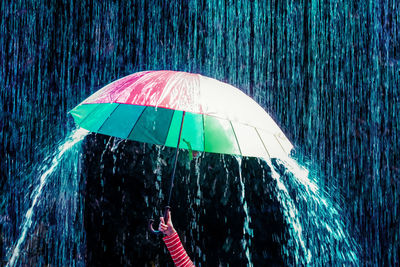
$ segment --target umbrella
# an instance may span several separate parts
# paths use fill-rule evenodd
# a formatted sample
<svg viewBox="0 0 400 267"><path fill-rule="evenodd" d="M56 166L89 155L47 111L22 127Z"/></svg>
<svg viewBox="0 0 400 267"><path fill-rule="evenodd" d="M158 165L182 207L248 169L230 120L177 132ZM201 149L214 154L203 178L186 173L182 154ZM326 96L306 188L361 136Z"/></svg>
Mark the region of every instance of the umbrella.
<svg viewBox="0 0 400 267"><path fill-rule="evenodd" d="M70 111L76 124L85 129L94 132L126 139L177 148L176 150L167 207L165 211L166 215L169 207L179 148L206 152L265 158L271 158L287 156L293 147L282 131L265 110L252 99L238 89L226 83L198 74L184 72L164 71L145 71L132 74L110 83L96 92ZM150 224L150 229L155 232Z"/></svg>

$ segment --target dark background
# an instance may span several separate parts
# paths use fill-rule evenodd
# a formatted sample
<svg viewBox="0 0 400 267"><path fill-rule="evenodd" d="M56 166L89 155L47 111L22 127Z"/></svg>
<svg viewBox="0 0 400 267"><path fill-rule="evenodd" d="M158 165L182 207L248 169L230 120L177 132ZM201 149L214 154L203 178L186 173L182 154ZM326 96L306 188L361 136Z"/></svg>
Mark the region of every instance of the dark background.
<svg viewBox="0 0 400 267"><path fill-rule="evenodd" d="M0 25L0 141L1 184L4 189L8 179L22 179L19 170L41 160L54 143L68 134L73 124L67 112L93 92L112 81L136 71L166 69L195 72L227 82L239 88L252 97L271 114L295 146L297 151L320 173L322 186L333 191L332 198L342 204L350 221L349 226L356 235L361 247L361 261L363 265L395 265L399 264L400 216L399 114L400 110L400 2L394 0L372 1L216 1L1 1ZM1 205L3 213L8 205L4 198Z"/></svg>
<svg viewBox="0 0 400 267"><path fill-rule="evenodd" d="M270 177L270 167L266 164L260 164L255 158L244 158L241 167L251 222L250 226L254 234L253 238L243 234L245 212L240 201L241 190L238 163L235 157L215 154L206 154L191 161L187 160L187 153L181 152L177 166L176 177L171 204L173 223L192 261L198 266L217 266L222 265L247 266L247 261L241 241L245 239L249 244L253 266L281 266L295 263L294 257L302 257L290 251L284 257L281 252L295 247L288 245L289 233L275 192L276 184ZM146 230L149 217L157 219L153 227L157 227L162 208L166 203L175 151L170 148L159 148L130 141L120 143L117 148L111 149L116 139L107 136L90 134L83 143L83 165L82 178L85 182L84 199L85 206L84 221L86 236L86 266L172 266L171 258L160 238L152 235Z"/></svg>

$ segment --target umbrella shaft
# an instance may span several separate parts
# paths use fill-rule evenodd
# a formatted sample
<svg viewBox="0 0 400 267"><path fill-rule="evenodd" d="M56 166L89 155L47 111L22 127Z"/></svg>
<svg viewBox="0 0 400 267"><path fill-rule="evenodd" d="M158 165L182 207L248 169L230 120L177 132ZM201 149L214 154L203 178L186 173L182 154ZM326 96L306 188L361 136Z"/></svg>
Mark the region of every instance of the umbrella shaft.
<svg viewBox="0 0 400 267"><path fill-rule="evenodd" d="M170 187L169 191L168 202L167 206L170 206L170 202L172 193L172 189L174 184L174 180L177 163L178 157L179 148L181 137L183 125L184 121L185 111L183 111L181 124L179 134L177 146L176 150L175 155L174 165L172 174L171 179Z"/></svg>

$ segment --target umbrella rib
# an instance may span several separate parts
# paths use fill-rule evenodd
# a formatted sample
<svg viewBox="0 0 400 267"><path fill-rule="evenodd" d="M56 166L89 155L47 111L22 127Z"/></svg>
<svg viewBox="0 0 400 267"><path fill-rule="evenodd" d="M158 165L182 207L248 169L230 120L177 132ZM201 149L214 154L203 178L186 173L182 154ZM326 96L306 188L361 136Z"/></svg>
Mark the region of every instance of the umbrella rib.
<svg viewBox="0 0 400 267"><path fill-rule="evenodd" d="M257 128L253 127L257 133L259 138L261 141L265 150L267 153L269 157L270 158L271 158L270 154L267 149L265 144L258 131Z"/></svg>
<svg viewBox="0 0 400 267"><path fill-rule="evenodd" d="M277 137L276 137L274 133L273 135L277 141L278 143L281 147L284 152L287 153L287 152L279 141Z"/></svg>
<svg viewBox="0 0 400 267"><path fill-rule="evenodd" d="M135 123L127 136L127 140L131 134L136 126L142 115L147 108L147 107L146 105L137 119Z"/></svg>
<svg viewBox="0 0 400 267"><path fill-rule="evenodd" d="M118 104L109 115L104 121L98 129L97 132L99 132L102 127L103 127L105 123L111 116L120 105L121 104Z"/></svg>
<svg viewBox="0 0 400 267"><path fill-rule="evenodd" d="M81 125L82 125L85 120L96 111L102 106L102 104L98 104L98 106L93 109L90 113L86 115L84 119L78 124ZM81 104L84 105L93 105L91 104Z"/></svg>
<svg viewBox="0 0 400 267"><path fill-rule="evenodd" d="M203 114L207 116L217 118L217 119L228 120L235 121L233 122L239 123L246 126L253 127L253 128L257 127L263 130L264 131L268 132L272 134L275 133L265 128L262 128L251 123L245 122L238 120L229 119L229 117L225 116L217 115L219 114L209 113L205 114L200 112L192 112L198 114Z"/></svg>
<svg viewBox="0 0 400 267"><path fill-rule="evenodd" d="M166 142L171 128L172 120L175 114L176 110L173 110L172 116L171 116L169 124L167 133L165 139L163 143L164 143L164 147Z"/></svg>
<svg viewBox="0 0 400 267"><path fill-rule="evenodd" d="M231 127L235 137L235 139L237 143L238 148L241 156L243 156L239 143L239 142L236 135L232 122L229 120Z"/></svg>
<svg viewBox="0 0 400 267"><path fill-rule="evenodd" d="M203 129L203 151L206 152L205 146L206 148L205 135L205 125L204 114L200 114L202 115Z"/></svg>

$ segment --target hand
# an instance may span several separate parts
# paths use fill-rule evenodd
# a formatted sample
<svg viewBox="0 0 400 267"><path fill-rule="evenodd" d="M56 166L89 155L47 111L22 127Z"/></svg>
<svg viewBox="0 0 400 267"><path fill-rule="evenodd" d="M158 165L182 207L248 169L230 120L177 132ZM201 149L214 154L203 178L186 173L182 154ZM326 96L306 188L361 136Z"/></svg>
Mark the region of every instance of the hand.
<svg viewBox="0 0 400 267"><path fill-rule="evenodd" d="M165 224L164 217L160 217L160 224L158 230L162 232L165 235L169 236L175 233L176 232L173 226L171 218L171 213L172 212L168 211L168 217L169 217L167 222Z"/></svg>

